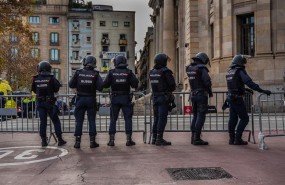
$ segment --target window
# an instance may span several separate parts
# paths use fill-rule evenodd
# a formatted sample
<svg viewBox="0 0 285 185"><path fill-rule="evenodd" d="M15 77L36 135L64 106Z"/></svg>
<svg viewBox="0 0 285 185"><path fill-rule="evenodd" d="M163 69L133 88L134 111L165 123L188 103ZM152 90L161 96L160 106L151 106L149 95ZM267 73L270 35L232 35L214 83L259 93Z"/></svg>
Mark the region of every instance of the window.
<svg viewBox="0 0 285 185"><path fill-rule="evenodd" d="M86 37L87 42L91 43L91 37Z"/></svg>
<svg viewBox="0 0 285 185"><path fill-rule="evenodd" d="M130 27L130 22L124 22L124 27Z"/></svg>
<svg viewBox="0 0 285 185"><path fill-rule="evenodd" d="M105 27L106 25L106 21L100 21L100 25L101 27Z"/></svg>
<svg viewBox="0 0 285 185"><path fill-rule="evenodd" d="M29 23L36 24L40 23L40 17L38 16L30 16L29 19Z"/></svg>
<svg viewBox="0 0 285 185"><path fill-rule="evenodd" d="M120 34L120 39L124 40L125 38L126 40L126 34Z"/></svg>
<svg viewBox="0 0 285 185"><path fill-rule="evenodd" d="M56 32L51 32L50 35L50 45L59 45L59 34Z"/></svg>
<svg viewBox="0 0 285 185"><path fill-rule="evenodd" d="M78 60L79 58L79 51L72 51L72 59L74 60Z"/></svg>
<svg viewBox="0 0 285 185"><path fill-rule="evenodd" d="M34 58L38 58L40 55L40 49L36 48L31 48L31 56Z"/></svg>
<svg viewBox="0 0 285 185"><path fill-rule="evenodd" d="M72 23L73 29L78 29L79 27L79 21L77 20L73 20Z"/></svg>
<svg viewBox="0 0 285 185"><path fill-rule="evenodd" d="M109 47L107 46L102 46L102 51L106 52L109 51Z"/></svg>
<svg viewBox="0 0 285 185"><path fill-rule="evenodd" d="M91 22L86 22L86 27L91 27Z"/></svg>
<svg viewBox="0 0 285 185"><path fill-rule="evenodd" d="M86 55L91 55L91 53L89 52L87 52Z"/></svg>
<svg viewBox="0 0 285 185"><path fill-rule="evenodd" d="M125 52L126 50L126 46L120 46L120 52Z"/></svg>
<svg viewBox="0 0 285 185"><path fill-rule="evenodd" d="M240 40L241 41L240 46L241 50L240 53L242 54L254 56L255 52L255 39L254 20L254 16L253 14L249 14L249 15L240 16L240 27L241 31Z"/></svg>
<svg viewBox="0 0 285 185"><path fill-rule="evenodd" d="M49 23L52 24L59 24L59 17L49 17Z"/></svg>
<svg viewBox="0 0 285 185"><path fill-rule="evenodd" d="M103 33L102 36L101 44L104 45L109 45L110 43L110 42L109 38L108 33Z"/></svg>
<svg viewBox="0 0 285 185"><path fill-rule="evenodd" d="M114 27L118 27L118 21L112 21L112 26Z"/></svg>
<svg viewBox="0 0 285 185"><path fill-rule="evenodd" d="M80 39L79 38L79 34L73 34L72 36L72 40L74 44L77 44L78 43Z"/></svg>
<svg viewBox="0 0 285 185"><path fill-rule="evenodd" d="M50 60L53 61L59 61L59 50L57 49L52 48L51 50L50 48Z"/></svg>
<svg viewBox="0 0 285 185"><path fill-rule="evenodd" d="M18 37L16 35L12 34L10 36L10 42L15 43L19 42L18 41Z"/></svg>
<svg viewBox="0 0 285 185"><path fill-rule="evenodd" d="M51 72L57 80L60 80L60 69L56 68L52 68L51 71Z"/></svg>
<svg viewBox="0 0 285 185"><path fill-rule="evenodd" d="M32 40L36 43L34 44L39 44L39 33L37 32L33 32L32 35Z"/></svg>
<svg viewBox="0 0 285 185"><path fill-rule="evenodd" d="M11 48L11 56L12 58L16 58L18 55L18 48Z"/></svg>

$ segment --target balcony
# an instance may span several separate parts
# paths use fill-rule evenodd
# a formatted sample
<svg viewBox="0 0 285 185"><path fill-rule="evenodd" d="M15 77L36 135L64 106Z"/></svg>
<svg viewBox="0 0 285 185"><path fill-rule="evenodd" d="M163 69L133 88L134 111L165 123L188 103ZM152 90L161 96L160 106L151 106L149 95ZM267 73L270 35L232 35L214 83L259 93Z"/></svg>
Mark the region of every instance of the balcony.
<svg viewBox="0 0 285 185"><path fill-rule="evenodd" d="M120 39L119 41L119 45L127 45L127 40L125 39Z"/></svg>
<svg viewBox="0 0 285 185"><path fill-rule="evenodd" d="M101 43L101 45L110 45L110 42L109 38L102 38Z"/></svg>
<svg viewBox="0 0 285 185"><path fill-rule="evenodd" d="M50 46L59 46L59 41L50 41Z"/></svg>
<svg viewBox="0 0 285 185"><path fill-rule="evenodd" d="M74 40L76 41L72 41L72 47L80 47L80 40Z"/></svg>

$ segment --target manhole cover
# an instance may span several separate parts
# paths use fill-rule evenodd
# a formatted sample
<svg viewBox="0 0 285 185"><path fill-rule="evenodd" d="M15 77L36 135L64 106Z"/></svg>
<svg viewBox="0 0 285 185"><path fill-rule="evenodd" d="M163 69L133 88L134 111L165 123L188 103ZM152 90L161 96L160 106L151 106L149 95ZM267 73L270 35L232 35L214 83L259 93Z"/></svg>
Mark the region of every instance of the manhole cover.
<svg viewBox="0 0 285 185"><path fill-rule="evenodd" d="M166 169L170 175L174 180L208 180L219 179L232 178L234 177L223 169L219 167L205 167L203 168L170 168Z"/></svg>

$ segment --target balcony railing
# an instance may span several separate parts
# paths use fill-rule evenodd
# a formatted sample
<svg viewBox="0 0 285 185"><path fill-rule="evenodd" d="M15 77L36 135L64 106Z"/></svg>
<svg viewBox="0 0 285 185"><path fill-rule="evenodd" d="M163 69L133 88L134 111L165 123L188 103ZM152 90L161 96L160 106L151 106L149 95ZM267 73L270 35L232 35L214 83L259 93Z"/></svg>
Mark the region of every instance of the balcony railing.
<svg viewBox="0 0 285 185"><path fill-rule="evenodd" d="M127 45L127 40L125 39L120 39L119 41L119 45Z"/></svg>
<svg viewBox="0 0 285 185"><path fill-rule="evenodd" d="M101 41L101 45L110 45L110 40L107 38L103 38Z"/></svg>

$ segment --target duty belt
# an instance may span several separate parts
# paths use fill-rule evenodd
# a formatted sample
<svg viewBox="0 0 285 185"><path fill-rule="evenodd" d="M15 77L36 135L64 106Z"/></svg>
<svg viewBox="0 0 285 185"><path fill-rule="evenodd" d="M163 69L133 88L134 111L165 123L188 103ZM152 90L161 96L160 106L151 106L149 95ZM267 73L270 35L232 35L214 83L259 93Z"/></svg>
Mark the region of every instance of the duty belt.
<svg viewBox="0 0 285 185"><path fill-rule="evenodd" d="M201 90L202 91L196 90L197 91L193 90L195 91L191 91L191 96L208 96L208 92L207 91Z"/></svg>
<svg viewBox="0 0 285 185"><path fill-rule="evenodd" d="M129 95L130 93L131 92L123 91L112 91L112 93L111 94L115 96L118 95Z"/></svg>
<svg viewBox="0 0 285 185"><path fill-rule="evenodd" d="M43 101L47 102L51 102L56 101L56 98L51 96L39 96L41 97L37 97L37 100L41 102L45 102Z"/></svg>
<svg viewBox="0 0 285 185"><path fill-rule="evenodd" d="M162 96L171 94L171 92L152 92L152 95L155 96Z"/></svg>
<svg viewBox="0 0 285 185"><path fill-rule="evenodd" d="M94 94L82 92L79 92L78 91L77 96L86 97L94 96L95 98L96 94L95 92Z"/></svg>

